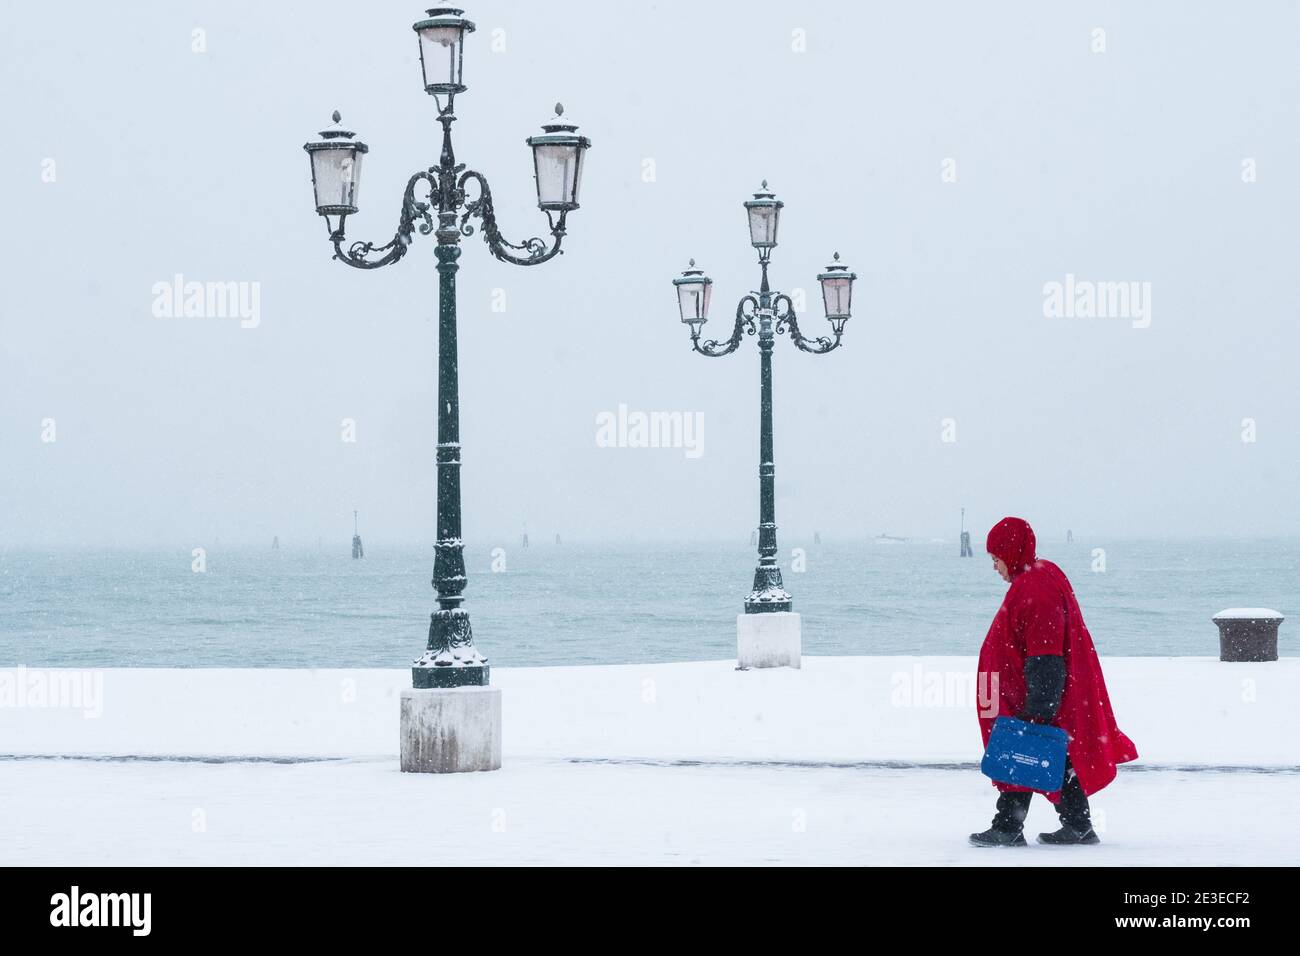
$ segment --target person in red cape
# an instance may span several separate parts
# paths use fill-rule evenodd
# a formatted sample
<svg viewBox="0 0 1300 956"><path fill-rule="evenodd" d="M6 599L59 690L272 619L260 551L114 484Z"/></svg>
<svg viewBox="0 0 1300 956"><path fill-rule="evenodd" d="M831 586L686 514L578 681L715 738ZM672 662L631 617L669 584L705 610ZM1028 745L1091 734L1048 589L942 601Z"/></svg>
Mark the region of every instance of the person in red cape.
<svg viewBox="0 0 1300 956"><path fill-rule="evenodd" d="M1035 534L1025 520L1007 516L990 529L985 546L999 575L1011 584L981 647L978 666L979 722L986 747L996 717L1005 716L1062 727L1070 736L1065 781L1060 791L1044 794L1056 806L1062 825L1058 831L1038 835L1040 844L1091 845L1100 842L1091 824L1088 798L1115 779L1117 765L1137 758L1135 745L1119 730L1113 715L1098 656L1069 580L1057 565L1037 557ZM991 829L969 837L976 846L1024 846L1023 821L1035 790L994 781L1000 793Z"/></svg>

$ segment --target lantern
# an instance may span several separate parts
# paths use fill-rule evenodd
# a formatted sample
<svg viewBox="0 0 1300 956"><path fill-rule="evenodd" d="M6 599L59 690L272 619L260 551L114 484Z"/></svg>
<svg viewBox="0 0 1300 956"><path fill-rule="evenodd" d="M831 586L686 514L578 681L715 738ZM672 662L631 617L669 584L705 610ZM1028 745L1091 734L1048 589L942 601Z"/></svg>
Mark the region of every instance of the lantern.
<svg viewBox="0 0 1300 956"><path fill-rule="evenodd" d="M677 292L681 322L691 325L692 337L698 336L701 328L706 321L711 295L712 280L703 274L702 270L695 268L695 260L691 259L689 263L690 268L684 271L682 276L673 280Z"/></svg>
<svg viewBox="0 0 1300 956"><path fill-rule="evenodd" d="M362 157L369 149L365 143L355 139L355 133L340 127L341 115L337 110L332 115L334 126L319 133L321 140L303 145L305 150L309 153L317 213L323 216L337 215L341 217L358 212L358 196Z"/></svg>
<svg viewBox="0 0 1300 956"><path fill-rule="evenodd" d="M591 145L589 139L577 134L577 126L562 122L563 105L556 103L556 120L543 125L543 134L530 137L526 141L533 151L538 205L541 210L566 212L579 208L578 197L585 152Z"/></svg>
<svg viewBox="0 0 1300 956"><path fill-rule="evenodd" d="M836 251L832 263L826 267L826 271L817 276L821 285L826 316L836 335L842 334L845 322L850 318L852 285L857 275L848 271L847 267L839 262L840 256Z"/></svg>
<svg viewBox="0 0 1300 956"><path fill-rule="evenodd" d="M465 34L475 30L475 25L462 16L463 9L446 7L427 9L427 18L412 24L418 35L425 91L433 95L451 95L466 90L462 80L463 43Z"/></svg>
<svg viewBox="0 0 1300 956"><path fill-rule="evenodd" d="M754 199L744 203L747 210L752 245L765 254L776 246L780 211L784 203L774 198L774 193L768 192L767 180L762 181L762 191L754 194Z"/></svg>

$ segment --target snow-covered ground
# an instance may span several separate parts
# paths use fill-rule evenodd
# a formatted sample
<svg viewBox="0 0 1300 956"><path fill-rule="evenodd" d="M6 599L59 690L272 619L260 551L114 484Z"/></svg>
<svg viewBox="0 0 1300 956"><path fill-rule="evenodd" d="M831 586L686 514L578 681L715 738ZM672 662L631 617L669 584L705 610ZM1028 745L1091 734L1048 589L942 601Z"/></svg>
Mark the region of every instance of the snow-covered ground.
<svg viewBox="0 0 1300 956"><path fill-rule="evenodd" d="M1092 801L1104 846L1075 849L976 850L963 844L967 832L987 826L996 792L975 768L980 753L971 658L804 658L804 669L736 672L732 662L495 670L492 681L504 691L504 768L499 772L455 775L403 775L397 768L398 691L410 680L408 670L210 670L0 671L25 691L0 704L0 813L13 822L0 863L655 863L1262 864L1300 861L1300 707L1300 659L1229 665L1210 659L1111 658L1104 663L1117 718L1143 755ZM1050 805L1036 798L1026 831L1055 827ZM71 692L74 674L89 697L56 700L55 677Z"/></svg>

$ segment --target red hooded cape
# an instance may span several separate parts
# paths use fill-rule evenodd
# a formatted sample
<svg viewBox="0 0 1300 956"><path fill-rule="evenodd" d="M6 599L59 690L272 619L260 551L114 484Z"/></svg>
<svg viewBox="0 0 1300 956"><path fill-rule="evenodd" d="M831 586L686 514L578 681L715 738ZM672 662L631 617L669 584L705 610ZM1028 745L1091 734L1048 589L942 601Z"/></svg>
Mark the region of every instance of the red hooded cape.
<svg viewBox="0 0 1300 956"><path fill-rule="evenodd" d="M1086 795L1090 795L1108 785L1116 775L1116 765L1137 758L1136 748L1116 725L1096 650L1067 576L1053 563L1036 557L1036 541L1032 530L1025 520L1008 516L992 528L987 539L987 552L1004 561L1012 578L1007 594L991 625L980 652L977 678L978 696L989 703L993 692L998 696L998 714L988 715L992 707L979 706L979 722L986 747L996 715L1016 716L1025 702L1024 663L1026 656L1050 654L1064 656L1067 676L1060 707L1052 723L1069 733L1068 756ZM1025 791L1030 788L995 782L999 791ZM1052 803L1059 802L1059 792L1045 794Z"/></svg>

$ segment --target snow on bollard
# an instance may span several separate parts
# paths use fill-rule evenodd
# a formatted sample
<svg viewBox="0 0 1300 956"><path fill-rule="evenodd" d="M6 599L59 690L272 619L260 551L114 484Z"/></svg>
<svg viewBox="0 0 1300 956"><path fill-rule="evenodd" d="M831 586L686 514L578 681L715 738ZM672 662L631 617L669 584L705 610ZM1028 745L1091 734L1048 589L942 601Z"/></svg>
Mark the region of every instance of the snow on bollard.
<svg viewBox="0 0 1300 956"><path fill-rule="evenodd" d="M801 629L800 614L793 612L769 612L763 613L741 614L737 615L738 646L738 669L781 667L801 668Z"/></svg>
<svg viewBox="0 0 1300 956"><path fill-rule="evenodd" d="M502 761L502 698L500 689L486 686L466 686L453 688L406 689L401 692L401 744L400 748L401 770L405 772L446 773L478 771L500 769Z"/></svg>
<svg viewBox="0 0 1300 956"><path fill-rule="evenodd" d="M1227 662L1278 661L1278 629L1284 618L1278 611L1262 608L1230 608L1219 612L1212 619L1219 629L1220 639L1220 660Z"/></svg>

